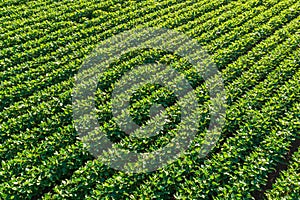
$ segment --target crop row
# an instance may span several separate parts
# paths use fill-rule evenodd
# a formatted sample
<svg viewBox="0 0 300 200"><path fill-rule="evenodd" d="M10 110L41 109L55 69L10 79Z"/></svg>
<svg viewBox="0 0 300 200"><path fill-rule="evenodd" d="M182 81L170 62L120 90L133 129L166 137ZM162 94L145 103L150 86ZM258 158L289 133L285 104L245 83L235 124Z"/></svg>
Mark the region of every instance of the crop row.
<svg viewBox="0 0 300 200"><path fill-rule="evenodd" d="M181 19L180 18L186 19L187 17L186 15L185 18L183 18L183 16L177 16L177 18ZM174 23L174 22L170 21L167 24ZM197 14L197 13L195 13L192 16L194 16L195 17L195 14ZM211 4L209 8L213 6ZM205 8L202 8L202 9L205 9ZM21 57L21 56L18 56L18 57ZM178 15L178 13L176 13ZM161 20L159 20L160 22ZM26 52L26 54L28 53ZM200 13L201 13L201 12ZM190 14L191 15L191 14ZM153 17L153 16L152 16ZM177 20L178 21L178 20ZM86 30L85 30L86 31Z"/></svg>
<svg viewBox="0 0 300 200"><path fill-rule="evenodd" d="M28 1L21 1L23 0L17 1L19 0L15 0L11 1L4 1L0 3L1 7L6 8L8 6L13 6L22 5L26 3Z"/></svg>
<svg viewBox="0 0 300 200"><path fill-rule="evenodd" d="M104 1L100 2L96 1L94 2L59 2L51 4L50 5L37 8L36 12L30 17L21 19L17 19L22 16L20 15L15 15L16 19L14 20L13 16L9 16L11 20L9 21L7 20L8 16L0 19L5 26L1 32L3 35L7 36L7 34L12 36L18 33L23 33L22 29L28 30L32 30L41 26L39 25L44 23L42 21L48 20L53 22L65 20L71 20L77 22L83 22L84 19L92 17L99 16L99 14L107 14L118 11L127 7L135 8L140 4L128 1L117 1L119 2L111 1ZM144 6L149 6L149 2L144 2ZM21 12L21 14L27 13L25 12ZM163 3L162 1L157 4ZM171 6L171 1L169 1ZM87 9L82 9L85 7ZM65 12L61 11L65 10Z"/></svg>
<svg viewBox="0 0 300 200"><path fill-rule="evenodd" d="M267 61L273 61L272 65L269 64L268 69L268 71L264 71L267 70L262 68L260 75L259 73L254 73L256 77L250 77L253 76L253 72L249 71L249 72L244 74L244 76L240 78L239 83L243 83L247 84L248 83L244 81L250 79L252 82L252 84L249 83L250 88L253 84L257 84L258 83L253 80L258 80L258 82L260 81L261 77L265 77L262 75L268 72L272 71L273 68L270 66L276 66L276 65L279 61L280 57L281 59L288 56L288 54L281 54L281 56L277 56L280 49L281 50L283 45L280 45L279 48L275 49L274 53L267 57ZM144 99L140 102L137 102L142 104L140 106L133 104L130 111L134 112L141 113L141 109L143 109L143 104L142 102L146 102L150 100L150 98L154 99L157 99L159 96L166 95L166 91L164 89L160 89L159 92L155 93L149 98ZM103 121L105 121L110 120L112 116L110 113L110 103L106 102L104 108L102 105L101 112L101 117ZM203 88L199 87L201 88L198 92L198 88L195 90L196 94L200 94L203 95L200 99L205 97L206 93L202 94L200 93L203 93ZM231 88L231 95L237 97L241 95L241 93L233 92ZM298 40L292 40L292 45L293 43L295 49L297 46L299 39L298 37ZM116 126L108 125L106 126L110 128L111 131L113 127L117 127ZM100 93L101 98L103 99L103 95L107 94L107 91L103 94ZM293 50L293 48L289 49L287 47L287 52ZM236 81L235 83L234 81L232 89L233 88L235 88ZM260 69L259 66L255 65L256 69ZM264 63L258 63L263 66L264 66ZM284 44L285 47L288 44ZM196 79L196 76L192 78ZM175 114L170 114L170 116L171 116ZM110 117L105 117L105 115ZM108 98L106 97L106 99L110 99ZM101 125L101 120L100 123Z"/></svg>
<svg viewBox="0 0 300 200"><path fill-rule="evenodd" d="M247 25L237 27L236 29L233 29L231 33L226 34L219 39L213 42L214 46L210 49L208 49L208 52L216 52L218 56L217 59L220 62L216 62L217 66L223 66L229 64L233 60L242 55L249 50L252 46L273 34L274 31L283 26L283 25L299 15L299 8L300 4L299 5L299 1L288 9L284 10L281 9L283 5L281 3L278 4L267 11L247 22ZM223 46L224 40L226 40L228 46L224 46L229 50L217 49ZM284 2L287 4L284 4L285 8L289 8L287 2ZM236 40L236 38L238 42L231 44L231 42Z"/></svg>
<svg viewBox="0 0 300 200"><path fill-rule="evenodd" d="M234 88L239 88L243 87L244 90L240 90L234 91L237 93L238 91L241 95L242 94L241 92L247 89L247 87L251 88L250 87L256 84L255 80L260 80L263 75L271 71L273 69L269 66L265 68L266 64L268 64L272 63L272 66L277 64L278 62L286 57L288 52L293 51L293 49L298 47L297 37L298 35L297 34L293 41L291 38L287 42L283 44L278 46L271 54L267 56L263 59L256 65L252 68L253 70L262 69L260 74L255 73L251 70L245 73L243 77L241 79L245 79L246 76L246 80L252 81L247 84L244 83L245 80L241 81L242 80L237 80L234 84L235 86L238 82L240 85L240 87L234 87L233 85L232 89L237 90ZM104 81L108 81L108 85L111 81L109 78L115 79L113 78L117 75L109 73L107 74L104 73L104 77L102 81L101 82L101 86L102 84L107 85ZM104 94L100 94L102 99L109 99L109 97L105 97L109 95L109 94L107 90L106 89ZM121 66L119 69L116 69L112 68L113 73L114 72L121 73L122 75L122 70L125 68ZM286 52L282 52L282 47L286 47L284 46L289 46L292 48L287 48L283 50ZM262 68L257 65L260 65L264 68ZM238 95L234 95L235 96L240 96ZM280 56L279 52L281 52ZM234 92L232 92L232 94L234 94Z"/></svg>
<svg viewBox="0 0 300 200"><path fill-rule="evenodd" d="M270 199L299 199L300 183L299 185L300 179L300 165L299 167L300 159L300 149L298 149L298 151L294 153L289 163L288 168L287 170L282 172L273 185L272 189L266 192L266 196ZM297 116L298 122L295 122L298 127L298 134L299 132L299 116ZM296 107L295 112L298 112L300 108L298 103L298 107ZM297 136L298 136L299 139L299 133Z"/></svg>
<svg viewBox="0 0 300 200"><path fill-rule="evenodd" d="M269 76L272 78L274 76ZM298 53L298 52L297 51L297 53ZM277 71L277 73L278 73L278 72ZM273 87L273 89L274 89L274 88Z"/></svg>
<svg viewBox="0 0 300 200"><path fill-rule="evenodd" d="M251 3L243 4L244 3L243 1L239 2L232 2L228 1L225 3L223 3L222 8L221 6L220 10L229 10L233 7L236 6L240 6L244 7L251 6L251 4L253 4L257 6L259 4L267 4L257 1ZM70 14L68 13L66 14L65 14L57 20L50 24L46 24L49 26L46 28L53 30L51 27L55 28L54 24L55 25L58 22L63 21L61 20L69 17L69 15L76 15L71 13ZM217 10L212 12L209 14L216 17L215 12L217 13L220 12L218 8L218 5L216 5L215 9ZM104 17L108 19L109 15L118 16L118 15L111 13L106 13ZM41 24L37 24L30 28L29 30L35 29L34 26L41 27ZM138 8L137 5L140 5L138 4L134 5L129 5L128 7L132 9L133 6L137 6L135 7ZM219 18L218 21L219 23L225 20L225 18ZM85 22L85 24L90 24L90 20L89 22L88 18ZM15 34L19 32L15 30L10 33L13 34ZM194 23L196 22L190 21L187 23ZM94 7L92 7L92 10L96 10L95 9ZM41 33L42 35L46 35L45 33ZM226 3L230 3L229 4L227 7ZM17 37L23 36L19 34L18 34L19 36ZM76 13L80 13L78 10ZM85 16L84 12L83 14L80 14ZM212 25L208 24L208 27ZM92 15L94 18L94 13ZM197 15L193 16L196 17L197 17ZM205 13L205 15L207 14L209 13ZM11 35L7 33L6 33L6 34ZM28 38L28 36L25 37ZM161 6L164 4L160 5ZM84 11L87 12L89 11ZM42 24L44 23L43 21ZM170 3L169 1L168 3ZM98 8L97 6L96 8ZM91 9L90 7L89 9ZM102 14L104 14L103 12ZM11 41L10 43L12 43ZM49 17L48 18L49 20Z"/></svg>
<svg viewBox="0 0 300 200"><path fill-rule="evenodd" d="M87 45L84 43L88 43L86 42L90 43L89 40L92 39L93 39L94 42L96 42L98 37L92 37L94 38L89 38L85 40L87 41L82 41L82 43L79 43L79 47L80 45L85 46ZM70 43L72 44L66 46L68 47L64 48L69 51L71 51L70 46L71 46L72 46L72 50L74 49L74 46L73 47L74 43ZM81 56L89 52L89 48L88 51L86 48L84 52L80 52L81 55L80 56L83 57ZM65 59L63 60L67 60L68 58L72 60L72 57L74 60L74 56L70 57L71 56L65 56ZM63 63L55 62L55 66L62 64ZM65 72L61 72L61 74L65 74ZM75 55L75 58L79 56L78 55ZM92 48L93 47L89 47L91 51ZM34 83L32 81L30 85ZM44 77L42 76L41 78L43 79ZM45 66L42 67L45 69ZM67 53L66 51L63 55L66 53ZM74 68L73 65L72 68ZM49 67L49 62L48 65ZM52 70L54 70L53 68ZM43 71L42 69L41 71ZM24 84L26 84L25 82ZM20 93L20 90L19 91Z"/></svg>
<svg viewBox="0 0 300 200"><path fill-rule="evenodd" d="M33 129L32 131L26 131L26 133L21 135L17 135L10 140L10 142L14 143L14 138L19 138L19 142L20 140L20 138L26 139L31 142L34 142L29 138L36 139L37 139L37 135L35 132L40 130ZM41 113L41 110L45 110L45 112L49 113L48 109L46 111L45 108L53 108L52 109L52 113L54 108L58 106L64 106L58 104L57 106L55 105L40 104L40 106L34 109L32 112L34 112L40 115L41 116L45 117L45 114ZM32 148L28 151L26 151L21 154L21 156L24 155L31 155L35 152L36 155L40 154L36 150L41 148L33 149L33 151ZM62 101L67 97L67 99L70 98L70 95L63 94L61 97L55 97L58 98ZM51 120L47 120L47 123L54 124L59 122L56 121L60 121L62 117L61 118L61 114L58 114L60 120L54 120L54 123L51 122ZM46 141L44 142L48 142L50 139L51 138L51 141L55 141L57 138L55 137L48 137ZM6 164L8 164L8 166L12 163L14 163L14 161L10 161ZM11 148L6 148L10 150L12 149L16 149L13 147L9 147ZM65 112L70 109L68 109L64 110L63 108L64 112ZM45 126L44 125L42 122L41 127ZM7 152L3 155L7 156ZM26 164L33 164L30 162ZM53 127L55 130L56 125ZM6 180L4 179L6 178L2 177L3 180ZM25 116L25 118L28 118L28 116ZM24 168L24 164L23 162L23 166ZM60 109L60 107L57 108ZM34 115L33 118L35 118ZM19 159L17 158L16 158L14 159ZM60 122L59 125L61 124Z"/></svg>
<svg viewBox="0 0 300 200"><path fill-rule="evenodd" d="M60 64L63 64L61 63L56 63L55 67L56 66ZM5 80L4 83L5 85ZM43 71L42 69L41 71ZM67 58L66 57L66 59L67 59ZM50 69L51 69L51 68L50 67ZM33 72L33 74L34 74L34 73ZM62 72L62 74L63 74L63 73Z"/></svg>
<svg viewBox="0 0 300 200"><path fill-rule="evenodd" d="M55 152L54 155L61 155L59 160L57 156L49 157L45 160L43 160L41 165L35 166L29 169L23 168L22 174L17 178L13 176L11 180L0 185L0 194L2 199L5 199L14 197L33 198L33 194L38 195L43 189L48 188L55 185L62 179L69 176L72 171L77 169L84 164L86 160L91 158L88 152L82 151L83 147L77 144L68 146ZM78 152L76 154L73 152Z"/></svg>
<svg viewBox="0 0 300 200"><path fill-rule="evenodd" d="M29 73L28 72L29 78L31 74L35 74L32 70L31 73ZM5 77L5 73L4 76L2 77ZM44 70L39 70L42 71ZM14 73L15 75L15 70ZM62 64L61 62L60 64ZM81 44L81 43L80 42L80 44ZM61 51L61 53L62 53L62 52ZM35 71L35 70L34 69L34 71Z"/></svg>
<svg viewBox="0 0 300 200"><path fill-rule="evenodd" d="M107 73L107 77L102 78L108 82L112 80L110 79L116 79L116 77L118 77L123 74L126 69L127 71L129 66L130 68L130 65L128 65L127 68L124 68L124 66L116 66L119 68L114 68L112 73ZM197 38L198 42L201 38L202 37L195 37L196 40ZM203 30L204 28L206 26L203 26ZM227 27L225 28L229 28L231 27ZM195 36L197 36L196 34Z"/></svg>
<svg viewBox="0 0 300 200"><path fill-rule="evenodd" d="M222 42L224 39L223 37ZM294 14L296 14L295 12ZM291 16L290 15L290 17L291 17Z"/></svg>
<svg viewBox="0 0 300 200"><path fill-rule="evenodd" d="M272 40L273 38L273 36L269 39L272 41L274 41L276 44L277 40L273 40ZM280 29L280 33L285 33L285 29L281 30ZM288 29L289 31L293 30L293 26L291 27L287 26L290 28ZM262 43L265 44L269 44L269 41L265 42L267 43ZM237 64L239 65L235 65L238 66L244 66L241 64ZM278 35L276 38L275 36L278 34L274 35L274 37L277 39L278 39ZM296 25L298 21L297 20L293 23L296 23ZM282 36L280 40L285 38L283 37ZM248 58L248 60L252 61L251 60L251 59ZM41 95L43 96L47 95L45 94ZM13 112L17 112L17 110L13 109L16 110ZM259 53L263 53L265 52L261 52ZM23 101L22 104L24 104ZM262 54L257 54L260 55ZM30 96L33 97L35 96ZM235 71L237 71L236 69ZM241 71L240 69L239 71ZM59 89L58 91L60 91ZM265 50L265 47L264 48Z"/></svg>
<svg viewBox="0 0 300 200"><path fill-rule="evenodd" d="M206 9L211 9L214 5L215 7L218 5L213 4L209 4L208 7L205 7L200 10L200 11L203 10L202 9L206 11L211 11ZM192 16L190 12L189 14L188 12L188 15L191 15L191 16L195 17L197 16L196 14L198 13L193 13L192 12ZM27 51L26 54L25 53L25 51L22 55L18 56L17 55L15 56L20 57L24 56L24 54L27 55L28 53ZM177 15L177 20L174 22L178 23L178 19L183 16L178 16ZM187 20L188 20L188 16L185 16L184 19ZM195 10L197 7L197 5L193 5ZM252 4L250 3L254 4L254 2L249 2L250 6ZM170 21L168 24L175 23L171 21ZM109 24L112 22L108 23L102 24L103 27L105 24ZM6 52L5 55L9 55L9 52ZM81 26L80 27L76 27L80 30L79 28L83 28ZM196 21L197 25L199 22L200 21ZM40 41L43 42L44 44L44 41ZM21 50L23 51L26 49ZM242 6L241 6L242 8L244 7ZM186 12L185 15L187 15ZM90 24L93 25L93 23ZM71 31L74 32L74 30ZM87 32L87 30L84 31ZM268 8L267 6L266 9ZM119 18L115 19L116 20ZM184 8L183 10L185 10ZM200 12L198 11L196 11L198 12ZM202 13L201 11L200 14L201 13ZM178 15L178 13L176 14ZM115 21L114 23L116 23ZM170 26L169 24L168 26Z"/></svg>

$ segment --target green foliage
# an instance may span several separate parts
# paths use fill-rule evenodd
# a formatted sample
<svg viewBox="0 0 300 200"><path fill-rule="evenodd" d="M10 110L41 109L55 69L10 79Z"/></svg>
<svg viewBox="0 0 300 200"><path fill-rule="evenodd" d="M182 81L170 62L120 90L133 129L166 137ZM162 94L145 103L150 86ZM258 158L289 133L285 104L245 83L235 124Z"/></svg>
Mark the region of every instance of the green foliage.
<svg viewBox="0 0 300 200"><path fill-rule="evenodd" d="M178 1L174 0L148 1L25 1L9 0L0 3L0 158L0 199L160 199L253 199L252 193L260 190L268 183L268 177L287 156L294 140L299 137L300 51L300 2L296 0L237 0L220 0ZM99 83L96 93L96 104L99 126L119 147L142 152L150 152L168 144L177 133L181 115L180 107L189 103L176 99L173 92L159 85L146 85L133 92L129 108L130 114L137 124L161 123L161 118L155 119L150 118L150 106L156 103L163 105L168 119L159 134L150 138L130 138L122 131L112 116L110 99L117 80L136 66L154 62L163 63L183 74L193 87L200 107L195 113L201 118L198 122L200 127L190 149L181 157L173 163L152 173L136 174L128 174L108 168L105 164L93 158L79 139L73 124L71 101L75 75L86 57L96 46L99 42L123 31L138 27L152 27L171 28L182 32L195 39L209 53L222 74L227 94L228 107L226 113L226 121L221 137L216 146L206 158L197 158L200 147L204 140L205 130L209 122L210 97L203 79L184 58L162 50L146 49L122 55L120 59L113 62L108 70L99 77ZM282 171L269 190L263 194L269 199L299 199L300 189L299 168L300 152L298 149L292 156L286 171Z"/></svg>
<svg viewBox="0 0 300 200"><path fill-rule="evenodd" d="M273 185L272 189L266 192L266 195L268 199L299 199L300 195L299 193L300 189L300 183L299 185L300 177L300 165L299 167L300 159L300 150L298 150L292 157L288 166L288 169L280 174L280 177L277 178L275 183ZM299 110L299 105L298 103L298 107L295 108ZM298 120L298 124L299 126L299 122ZM299 135L298 133L298 137L299 139Z"/></svg>

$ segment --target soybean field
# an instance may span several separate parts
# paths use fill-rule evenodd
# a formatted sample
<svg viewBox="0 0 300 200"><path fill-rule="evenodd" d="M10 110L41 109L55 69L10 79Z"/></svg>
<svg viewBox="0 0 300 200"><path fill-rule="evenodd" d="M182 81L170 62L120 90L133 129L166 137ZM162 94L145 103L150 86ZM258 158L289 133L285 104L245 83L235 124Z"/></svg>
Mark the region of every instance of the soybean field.
<svg viewBox="0 0 300 200"><path fill-rule="evenodd" d="M78 1L38 0L34 1L18 0L1 0L0 6L0 199L219 199L300 199L300 0L108 0ZM180 33L177 38L161 36L162 40L153 38L145 42L148 46L123 53L116 59L112 59L93 81L87 78L94 73L86 69L82 83L89 90L89 84L96 82L93 100L81 101L83 105L93 101L94 110L101 141L105 138L112 142L114 147L142 155L149 155L153 152L158 152L171 143L179 148L181 142L188 147L173 161L154 170L137 173L117 169L97 157L79 132L91 128L82 121L90 119L88 111L80 108L76 111L75 91L80 71L96 52L114 52L126 47L139 34L143 41L151 36L142 32L150 27ZM191 44L180 38L180 34L190 38L206 53L206 57L219 73L224 94L220 98L224 103L224 112L217 120L213 120L213 95L211 91L218 86L209 86L205 78L181 52L190 57L200 60L201 55L185 51L181 47L175 52L163 48L168 40L172 46L186 45L192 48ZM163 80L176 72L183 78L195 97L196 106L192 113L184 112L183 108L192 109L192 101L184 100L190 93L186 92L181 98L168 87L151 81L134 88L128 81L128 105L124 103L114 104L113 97L123 78L133 72L141 74L153 73L152 80ZM140 132L130 135L121 127L128 126L121 118L126 113L137 127L147 127ZM195 134L190 143L181 139L176 140L181 131L191 133L190 125L196 125ZM85 128L77 128L74 116L77 111L86 114L79 124ZM148 67L151 63L162 64L167 67L158 73L153 67ZM211 124L218 124L223 119L220 130L208 131ZM137 30L136 35L124 37L123 32ZM110 38L119 38L118 42L126 44L125 46L110 42ZM149 44L161 43L161 48L149 48ZM120 107L120 120L116 115L115 105ZM195 119L192 124L182 123L187 118ZM163 158L171 158L177 151L173 150ZM130 81L140 81L139 76L132 75ZM204 156L199 156L203 146L207 147ZM210 65L203 63L202 71L207 71ZM106 45L103 51L98 47L106 41ZM148 162L145 156L144 165ZM142 129L136 128L134 133Z"/></svg>

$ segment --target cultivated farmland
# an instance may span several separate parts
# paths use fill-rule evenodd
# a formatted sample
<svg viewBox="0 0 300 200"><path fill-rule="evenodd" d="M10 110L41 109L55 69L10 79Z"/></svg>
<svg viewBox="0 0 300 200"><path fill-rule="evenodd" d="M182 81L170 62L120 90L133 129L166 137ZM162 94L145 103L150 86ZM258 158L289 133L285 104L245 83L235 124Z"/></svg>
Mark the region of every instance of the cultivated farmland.
<svg viewBox="0 0 300 200"><path fill-rule="evenodd" d="M0 2L0 158L0 199L300 199L300 14L300 0L157 0L135 1L131 0L59 1L49 0L43 1L5 0ZM153 122L151 106L158 103L162 106L167 119L155 136L144 138L128 136L120 127L113 115L111 97L119 79L137 66L152 63L162 63L181 73L191 86L200 106L196 111L198 130L189 148L175 161L157 170L143 173L128 173L111 167L94 156L80 138L74 122L72 101L77 73L100 43L126 31L149 27L162 28L177 31L195 40L208 55L220 73L226 94L224 98L226 105L225 119L220 136L211 150L203 157L198 157L210 121L212 98L203 78L184 57L164 49L146 48L126 53L112 63L99 77L94 99L99 129L120 148L142 153L156 151L171 142L181 127L181 107L189 103L178 99L173 91L158 84L147 84L132 90L128 112L135 123L141 126L151 123L159 124L164 118ZM175 37L173 44L179 44Z"/></svg>

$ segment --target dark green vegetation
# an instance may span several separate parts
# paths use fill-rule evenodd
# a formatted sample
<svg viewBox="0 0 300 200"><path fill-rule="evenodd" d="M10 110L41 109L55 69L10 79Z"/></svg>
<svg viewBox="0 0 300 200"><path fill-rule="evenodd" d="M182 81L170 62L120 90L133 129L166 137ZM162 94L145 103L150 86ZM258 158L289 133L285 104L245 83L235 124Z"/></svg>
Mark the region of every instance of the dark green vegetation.
<svg viewBox="0 0 300 200"><path fill-rule="evenodd" d="M33 1L8 0L0 2L0 100L0 199L74 199L93 198L122 199L128 198L171 199L177 198L188 199L262 199L300 199L300 93L300 2L296 0L241 0L237 1L225 0L177 1L173 0L153 1L63 1L43 0ZM202 107L198 113L202 116L201 129L188 152L173 164L152 173L142 174L127 174L109 168L92 157L80 141L73 125L71 99L74 77L86 57L97 46L98 42L123 31L138 27L150 27L148 26L171 28L181 32L195 39L209 54L223 76L227 97L226 123L216 147L204 159L197 158L198 144L203 140L204 128L208 121L209 96L202 80L183 58L158 50L145 50L125 55L119 60L112 64L111 69L100 77L97 94L100 127L107 132L113 142L117 142L123 147L143 151L151 151L168 143L178 122L178 105L171 92L162 87L155 86L140 88L132 98L131 113L135 121L142 124L149 119L149 106L155 101L167 107L171 122L157 137L146 140L129 140L113 122L108 101L114 84L117 78L137 65L157 61L170 65L185 75L195 90Z"/></svg>

